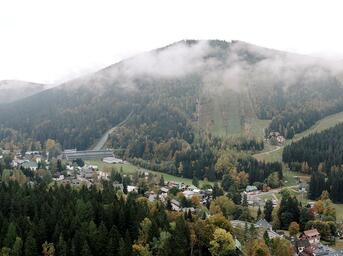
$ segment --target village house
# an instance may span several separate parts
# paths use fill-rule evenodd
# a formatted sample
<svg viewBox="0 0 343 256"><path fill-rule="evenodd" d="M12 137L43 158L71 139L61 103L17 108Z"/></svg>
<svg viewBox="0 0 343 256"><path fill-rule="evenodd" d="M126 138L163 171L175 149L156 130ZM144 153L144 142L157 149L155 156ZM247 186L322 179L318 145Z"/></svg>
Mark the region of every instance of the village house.
<svg viewBox="0 0 343 256"><path fill-rule="evenodd" d="M81 177L82 177L89 180L93 179L93 177L94 173L95 173L93 168L90 166L84 166L82 169L81 173Z"/></svg>
<svg viewBox="0 0 343 256"><path fill-rule="evenodd" d="M52 179L55 181L60 181L64 180L65 176L64 178L64 175L59 175L59 177L55 178Z"/></svg>
<svg viewBox="0 0 343 256"><path fill-rule="evenodd" d="M298 256L299 255L303 256L308 255L313 255L313 250L308 240L306 239L302 240L296 240L295 243L295 250Z"/></svg>
<svg viewBox="0 0 343 256"><path fill-rule="evenodd" d="M172 210L176 211L180 211L181 209L180 201L179 203L177 200L173 199L171 201Z"/></svg>
<svg viewBox="0 0 343 256"><path fill-rule="evenodd" d="M190 213L195 213L195 208L193 207L185 207L181 209L183 210L182 211L185 213L192 212Z"/></svg>
<svg viewBox="0 0 343 256"><path fill-rule="evenodd" d="M11 165L12 168L19 168L23 163L28 162L30 161L26 159L20 159L16 158L12 160L10 165Z"/></svg>
<svg viewBox="0 0 343 256"><path fill-rule="evenodd" d="M36 162L30 161L26 161L19 166L25 169L30 169L32 171L36 171L38 168L38 164Z"/></svg>
<svg viewBox="0 0 343 256"><path fill-rule="evenodd" d="M25 157L30 158L35 157L33 156L37 156L41 154L39 151L26 151L25 153Z"/></svg>
<svg viewBox="0 0 343 256"><path fill-rule="evenodd" d="M161 193L163 194L167 194L169 191L169 189L165 187L161 187L160 190Z"/></svg>
<svg viewBox="0 0 343 256"><path fill-rule="evenodd" d="M284 144L286 140L285 140L284 136L283 136L278 132L270 132L269 136L268 137L269 140L271 141L275 141L274 144L275 142L279 145L283 145Z"/></svg>
<svg viewBox="0 0 343 256"><path fill-rule="evenodd" d="M194 196L198 196L199 198L201 197L199 193L189 190L186 190L182 192L184 196L188 199L190 199Z"/></svg>
<svg viewBox="0 0 343 256"><path fill-rule="evenodd" d="M257 192L258 190L258 188L256 186L248 185L246 188L245 192L249 193L253 192Z"/></svg>
<svg viewBox="0 0 343 256"><path fill-rule="evenodd" d="M127 187L127 191L130 192L138 192L138 188L139 187L135 186L128 185Z"/></svg>
<svg viewBox="0 0 343 256"><path fill-rule="evenodd" d="M320 234L317 229L312 229L310 230L305 230L300 236L300 240L308 240L311 245L312 246L316 247L320 242Z"/></svg>
<svg viewBox="0 0 343 256"><path fill-rule="evenodd" d="M272 225L264 219L260 219L260 220L256 222L255 227L264 229L265 230L272 230Z"/></svg>
<svg viewBox="0 0 343 256"><path fill-rule="evenodd" d="M109 173L107 172L102 171L98 171L97 174L98 174L98 178L104 180L109 180Z"/></svg>

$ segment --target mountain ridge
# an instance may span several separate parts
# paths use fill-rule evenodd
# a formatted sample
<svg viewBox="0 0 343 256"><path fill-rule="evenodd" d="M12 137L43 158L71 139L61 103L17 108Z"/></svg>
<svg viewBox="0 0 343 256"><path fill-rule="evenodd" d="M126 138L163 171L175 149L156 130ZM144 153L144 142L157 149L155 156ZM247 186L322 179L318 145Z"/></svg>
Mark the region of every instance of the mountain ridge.
<svg viewBox="0 0 343 256"><path fill-rule="evenodd" d="M132 109L136 108L142 111L146 108L151 108L153 103L164 107L183 118L193 132L206 131L216 135L216 131L226 128L227 132L218 134L231 135L230 124L235 123L235 133L241 134L247 123L246 117L273 120L270 130L278 130L287 137L308 127L312 121L299 120L298 113L299 108L295 99L301 98L304 108L309 108L318 101L321 105L318 109L325 114L310 114L317 116L309 118L314 120L337 110L340 95L343 87L326 64L320 63L316 58L299 55L261 47L241 41L235 40L230 42L218 40L182 40L175 43L125 59L95 72L63 83L57 86L11 103L8 107L4 106L0 109L0 117L3 121L3 127L12 128L24 136L33 137L42 142L51 137L58 140L65 147L75 147L86 148L94 142L102 133L121 121ZM239 108L232 114L233 104L227 104L228 99L234 99ZM85 126L81 128L93 135L87 137L87 142L82 142L86 133L80 131L76 126ZM136 111L136 126L142 121L139 111ZM220 113L216 119L205 113ZM205 103L198 114L197 105ZM65 135L78 131L73 138ZM333 103L328 102L328 97L333 97ZM23 116L30 116L26 120Z"/></svg>

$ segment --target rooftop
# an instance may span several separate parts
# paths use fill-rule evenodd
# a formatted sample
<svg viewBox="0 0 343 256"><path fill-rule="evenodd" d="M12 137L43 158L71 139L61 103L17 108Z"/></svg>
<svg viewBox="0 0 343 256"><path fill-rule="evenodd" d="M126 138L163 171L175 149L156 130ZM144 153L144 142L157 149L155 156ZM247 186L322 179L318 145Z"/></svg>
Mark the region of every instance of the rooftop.
<svg viewBox="0 0 343 256"><path fill-rule="evenodd" d="M317 229L310 229L312 230L308 230L304 231L304 234L307 236L311 237L320 235L320 234Z"/></svg>

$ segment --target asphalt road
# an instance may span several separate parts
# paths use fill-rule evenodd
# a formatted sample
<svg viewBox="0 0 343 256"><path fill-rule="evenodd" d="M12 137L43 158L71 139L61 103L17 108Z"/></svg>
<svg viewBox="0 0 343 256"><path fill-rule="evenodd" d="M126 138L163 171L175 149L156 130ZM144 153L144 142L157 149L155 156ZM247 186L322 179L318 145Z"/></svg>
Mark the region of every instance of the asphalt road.
<svg viewBox="0 0 343 256"><path fill-rule="evenodd" d="M99 140L95 146L90 149L95 150L101 150L105 145L110 134L114 132L117 128L123 126L129 119L132 116L133 112L132 110L127 117L121 122L104 133L102 137Z"/></svg>

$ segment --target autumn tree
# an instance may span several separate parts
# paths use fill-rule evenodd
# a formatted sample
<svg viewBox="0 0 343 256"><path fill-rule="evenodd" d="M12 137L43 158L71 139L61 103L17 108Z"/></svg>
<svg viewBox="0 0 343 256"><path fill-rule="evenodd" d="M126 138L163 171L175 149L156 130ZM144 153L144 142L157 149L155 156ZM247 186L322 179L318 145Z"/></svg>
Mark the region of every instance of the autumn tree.
<svg viewBox="0 0 343 256"><path fill-rule="evenodd" d="M298 233L300 229L299 224L296 222L291 222L288 229L290 234L290 235L294 235L298 234Z"/></svg>
<svg viewBox="0 0 343 256"><path fill-rule="evenodd" d="M210 243L210 247L209 249L212 255L217 256L222 256L229 255L235 248L235 242L231 234L225 230L220 228L216 228L213 235L213 239Z"/></svg>

